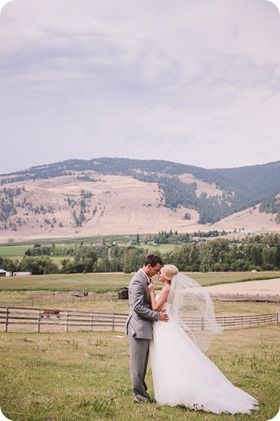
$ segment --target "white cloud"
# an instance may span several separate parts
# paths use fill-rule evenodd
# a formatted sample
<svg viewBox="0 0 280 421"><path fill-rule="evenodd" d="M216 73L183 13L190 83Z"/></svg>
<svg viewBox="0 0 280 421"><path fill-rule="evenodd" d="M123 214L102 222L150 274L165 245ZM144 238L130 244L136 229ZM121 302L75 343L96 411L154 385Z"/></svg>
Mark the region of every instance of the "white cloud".
<svg viewBox="0 0 280 421"><path fill-rule="evenodd" d="M209 168L248 165L280 159L277 146L279 129L276 112L280 105L280 16L275 6L267 0L176 0L171 4L169 0L144 0L140 2L129 0L78 0L74 2L63 0L14 0L5 6L0 15L0 118L1 138L5 143L0 172L7 172L43 163L48 163L70 158L88 158L103 156L115 156L145 159L153 158L166 159Z"/></svg>

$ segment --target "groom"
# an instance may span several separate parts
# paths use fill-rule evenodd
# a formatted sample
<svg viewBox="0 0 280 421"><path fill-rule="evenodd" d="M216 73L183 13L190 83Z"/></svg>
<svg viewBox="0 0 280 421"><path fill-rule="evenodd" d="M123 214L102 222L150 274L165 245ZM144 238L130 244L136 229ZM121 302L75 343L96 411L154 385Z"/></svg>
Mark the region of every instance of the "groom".
<svg viewBox="0 0 280 421"><path fill-rule="evenodd" d="M152 310L148 285L151 281L151 277L158 273L163 265L161 258L156 255L152 254L145 257L144 266L135 273L130 282L128 290L129 296L130 313L126 323L126 333L128 336L130 347L130 371L132 382L135 402L152 402L147 391L147 386L145 382L145 377L148 363L149 349L149 343L153 335L152 323L157 320L168 322L168 317L163 311L157 312Z"/></svg>

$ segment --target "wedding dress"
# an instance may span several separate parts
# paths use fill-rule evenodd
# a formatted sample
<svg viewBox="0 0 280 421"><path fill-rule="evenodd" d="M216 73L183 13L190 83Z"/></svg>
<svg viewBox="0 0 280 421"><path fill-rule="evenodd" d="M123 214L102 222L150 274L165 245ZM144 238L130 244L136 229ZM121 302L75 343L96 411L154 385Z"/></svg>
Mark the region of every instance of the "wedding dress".
<svg viewBox="0 0 280 421"><path fill-rule="evenodd" d="M240 413L249 414L251 410L258 409L258 401L244 391L236 387L228 380L211 360L209 360L199 347L179 324L177 319L172 312L172 304L166 301L164 308L169 317L168 323L158 321L153 324L153 339L150 343L150 356L154 388L155 399L159 404L172 406L183 405L188 408L216 413L228 413L233 414Z"/></svg>

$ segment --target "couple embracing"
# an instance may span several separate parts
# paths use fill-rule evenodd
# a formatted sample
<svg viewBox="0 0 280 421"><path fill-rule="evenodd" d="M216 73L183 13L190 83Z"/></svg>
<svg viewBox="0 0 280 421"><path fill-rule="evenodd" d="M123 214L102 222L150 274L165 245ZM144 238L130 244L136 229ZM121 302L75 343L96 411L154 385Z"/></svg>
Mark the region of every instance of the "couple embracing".
<svg viewBox="0 0 280 421"><path fill-rule="evenodd" d="M172 406L181 405L191 409L201 410L214 413L244 413L248 414L254 409L258 409L258 401L246 392L234 386L221 372L214 363L209 360L204 353L212 333L218 332L219 328L215 320L213 304L209 294L195 281L187 276L179 273L177 267L173 265L164 265L160 257L151 253L145 258L144 265L132 278L129 285L129 298L130 312L126 325L126 332L128 336L130 348L130 371L134 394L134 402L153 402L148 393L145 381L149 355L151 362L155 399L159 404ZM202 330L193 328L190 323L192 314L204 321ZM157 274L163 287L159 294L155 294L152 277Z"/></svg>

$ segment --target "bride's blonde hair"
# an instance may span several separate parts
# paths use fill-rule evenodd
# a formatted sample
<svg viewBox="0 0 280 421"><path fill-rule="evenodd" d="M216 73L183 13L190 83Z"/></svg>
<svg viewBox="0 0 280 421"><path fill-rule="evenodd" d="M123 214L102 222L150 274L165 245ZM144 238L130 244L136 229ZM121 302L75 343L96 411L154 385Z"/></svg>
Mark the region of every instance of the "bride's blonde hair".
<svg viewBox="0 0 280 421"><path fill-rule="evenodd" d="M160 270L161 273L166 280L171 281L174 275L178 274L179 270L178 269L175 265L171 264L166 264L168 265L164 265Z"/></svg>

